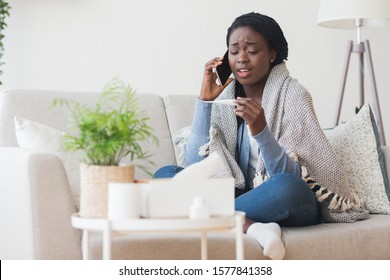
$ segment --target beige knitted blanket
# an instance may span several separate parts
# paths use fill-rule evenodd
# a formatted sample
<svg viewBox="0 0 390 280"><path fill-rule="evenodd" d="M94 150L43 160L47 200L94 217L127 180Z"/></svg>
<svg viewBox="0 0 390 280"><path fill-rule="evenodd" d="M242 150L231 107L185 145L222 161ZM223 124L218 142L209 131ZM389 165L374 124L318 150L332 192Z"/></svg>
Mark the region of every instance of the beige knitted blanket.
<svg viewBox="0 0 390 280"><path fill-rule="evenodd" d="M307 90L288 74L287 66L283 63L273 67L266 84L263 95L262 103L265 113L267 123L279 144L301 165L302 177L313 191L321 207L322 215L326 222L352 222L368 218L368 212L362 200L350 190L343 168L337 159L336 155L322 130L316 117L311 97ZM235 178L236 187L241 188L245 185L244 177L235 159L235 152L237 141L237 125L236 116L231 107L214 104L211 118L212 126L210 132L210 141L199 150L200 155L205 156L214 151L218 152L225 160L225 164L215 176L221 177L232 176ZM255 188L269 178L260 152L254 183ZM229 99L235 97L235 82L233 81L221 94L217 99ZM188 131L181 130L174 136L174 141L177 147L184 147Z"/></svg>

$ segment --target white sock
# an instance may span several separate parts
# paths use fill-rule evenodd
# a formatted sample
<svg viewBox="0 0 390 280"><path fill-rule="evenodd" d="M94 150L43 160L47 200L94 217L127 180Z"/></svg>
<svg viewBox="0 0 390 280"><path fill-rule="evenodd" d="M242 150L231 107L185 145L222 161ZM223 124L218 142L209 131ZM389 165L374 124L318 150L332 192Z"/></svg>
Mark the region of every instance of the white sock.
<svg viewBox="0 0 390 280"><path fill-rule="evenodd" d="M263 252L265 256L267 256L272 259L277 260L282 260L285 255L285 248L281 238L281 229L279 225L275 223L264 223L256 222L249 226L248 231L247 229L247 234L255 238L258 242L263 248Z"/></svg>

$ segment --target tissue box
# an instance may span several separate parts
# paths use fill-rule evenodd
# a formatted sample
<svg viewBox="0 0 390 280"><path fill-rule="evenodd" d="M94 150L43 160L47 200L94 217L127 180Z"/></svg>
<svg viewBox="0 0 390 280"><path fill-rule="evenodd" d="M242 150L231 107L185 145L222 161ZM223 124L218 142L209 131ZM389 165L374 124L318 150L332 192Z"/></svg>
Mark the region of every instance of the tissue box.
<svg viewBox="0 0 390 280"><path fill-rule="evenodd" d="M142 185L141 192L141 217L150 218L183 218L189 216L189 209L193 201L193 197L202 197L208 209L211 216L225 216L234 214L234 178L210 178L208 179L155 179L151 180L147 183Z"/></svg>

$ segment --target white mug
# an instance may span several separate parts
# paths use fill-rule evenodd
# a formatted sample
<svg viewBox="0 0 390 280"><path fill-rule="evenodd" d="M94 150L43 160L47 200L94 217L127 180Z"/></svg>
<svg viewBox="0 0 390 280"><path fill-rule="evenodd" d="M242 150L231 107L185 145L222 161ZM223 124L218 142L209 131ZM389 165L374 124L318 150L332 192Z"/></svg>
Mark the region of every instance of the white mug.
<svg viewBox="0 0 390 280"><path fill-rule="evenodd" d="M108 184L108 219L112 220L116 220L137 219L140 217L140 188L139 184L135 183L121 183L113 182Z"/></svg>

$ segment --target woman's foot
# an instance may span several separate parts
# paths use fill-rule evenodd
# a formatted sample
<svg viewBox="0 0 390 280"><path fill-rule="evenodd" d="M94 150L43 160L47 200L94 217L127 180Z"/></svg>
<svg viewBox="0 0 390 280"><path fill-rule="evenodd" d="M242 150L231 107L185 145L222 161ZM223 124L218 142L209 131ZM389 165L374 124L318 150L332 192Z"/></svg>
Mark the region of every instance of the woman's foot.
<svg viewBox="0 0 390 280"><path fill-rule="evenodd" d="M264 223L257 222L250 224L247 230L247 234L255 238L263 248L264 255L274 260L282 260L285 255L285 248L281 238L281 230L280 226L276 223Z"/></svg>

